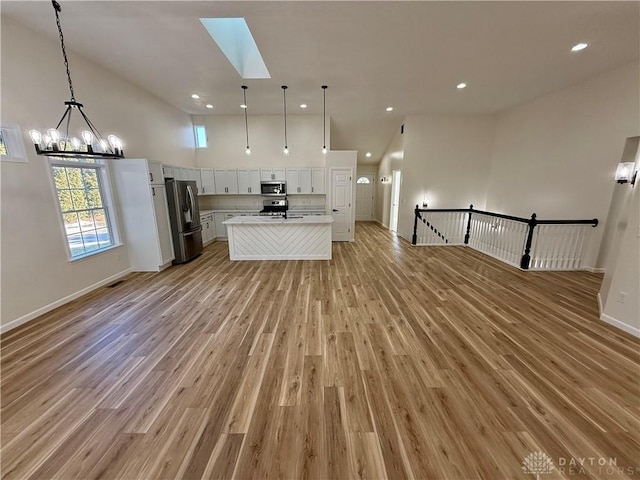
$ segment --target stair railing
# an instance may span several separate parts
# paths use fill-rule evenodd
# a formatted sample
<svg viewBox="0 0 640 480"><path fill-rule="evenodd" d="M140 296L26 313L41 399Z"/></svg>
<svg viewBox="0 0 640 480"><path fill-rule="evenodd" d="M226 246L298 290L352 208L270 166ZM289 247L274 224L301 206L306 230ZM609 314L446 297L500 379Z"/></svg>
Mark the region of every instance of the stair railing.
<svg viewBox="0 0 640 480"><path fill-rule="evenodd" d="M475 210L472 205L467 209L434 209L420 208L417 204L414 211L414 226L412 238L412 245L466 245L524 270L573 270L580 269L583 251L589 232L588 227L597 227L598 219L562 220L540 220L535 213L529 218L512 216L489 211Z"/></svg>

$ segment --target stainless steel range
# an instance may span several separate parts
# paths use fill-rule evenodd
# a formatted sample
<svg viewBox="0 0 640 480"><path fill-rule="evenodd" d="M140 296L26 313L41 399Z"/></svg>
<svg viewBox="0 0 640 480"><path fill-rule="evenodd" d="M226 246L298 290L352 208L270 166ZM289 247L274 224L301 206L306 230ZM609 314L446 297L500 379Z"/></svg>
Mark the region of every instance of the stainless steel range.
<svg viewBox="0 0 640 480"><path fill-rule="evenodd" d="M265 199L263 202L263 209L259 213L259 215L264 216L282 216L286 217L286 213L288 209L288 202L286 198L272 199Z"/></svg>

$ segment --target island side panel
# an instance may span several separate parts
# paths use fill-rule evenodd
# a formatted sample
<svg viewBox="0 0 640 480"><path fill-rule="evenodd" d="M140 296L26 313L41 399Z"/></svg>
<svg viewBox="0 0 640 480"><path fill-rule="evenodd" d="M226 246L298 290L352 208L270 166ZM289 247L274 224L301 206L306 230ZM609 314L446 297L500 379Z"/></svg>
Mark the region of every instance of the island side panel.
<svg viewBox="0 0 640 480"><path fill-rule="evenodd" d="M331 223L273 223L241 223L237 224L229 223L228 228L229 252L231 260L328 260L332 259L331 250Z"/></svg>

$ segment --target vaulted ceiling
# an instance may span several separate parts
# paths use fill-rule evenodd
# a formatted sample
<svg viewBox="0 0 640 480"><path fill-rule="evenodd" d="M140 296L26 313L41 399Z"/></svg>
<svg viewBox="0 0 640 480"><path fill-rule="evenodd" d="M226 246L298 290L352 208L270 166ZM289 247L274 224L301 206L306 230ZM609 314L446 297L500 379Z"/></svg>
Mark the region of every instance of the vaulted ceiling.
<svg viewBox="0 0 640 480"><path fill-rule="evenodd" d="M61 1L63 28L68 49L93 60L188 113L218 115L241 114L242 84L249 85L250 114L282 114L282 85L288 85L289 114L322 114L322 84L327 84L327 110L332 119L332 149L358 150L359 163L377 163L406 114L484 114L498 112L640 58L640 3L608 1L475 2L261 1L256 2L234 1ZM201 17L245 17L272 78L257 80L243 80L215 44L199 21ZM54 12L49 1L2 1L1 13L57 42ZM589 48L575 54L569 50L578 42L588 42ZM465 90L455 88L460 81L469 84ZM198 93L201 99L191 99L191 93ZM309 104L306 110L299 109L301 103ZM76 85L77 92L89 86ZM205 109L207 103L213 104L215 109Z"/></svg>

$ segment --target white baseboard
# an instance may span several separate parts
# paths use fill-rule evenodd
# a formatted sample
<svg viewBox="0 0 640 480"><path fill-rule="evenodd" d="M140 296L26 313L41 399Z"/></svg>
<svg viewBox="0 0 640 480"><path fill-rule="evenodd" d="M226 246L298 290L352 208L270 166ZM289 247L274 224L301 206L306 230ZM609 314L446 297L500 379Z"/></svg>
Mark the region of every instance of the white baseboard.
<svg viewBox="0 0 640 480"><path fill-rule="evenodd" d="M600 319L605 322L634 336L640 338L640 329L627 324L616 319L603 313L600 315Z"/></svg>
<svg viewBox="0 0 640 480"><path fill-rule="evenodd" d="M586 267L585 267L582 269L591 273L605 273L606 269L604 268Z"/></svg>
<svg viewBox="0 0 640 480"><path fill-rule="evenodd" d="M381 221L377 219L373 219L373 221L377 223L386 229L389 229L388 225L385 224Z"/></svg>
<svg viewBox="0 0 640 480"><path fill-rule="evenodd" d="M114 282L126 275L131 273L132 269L130 268L125 270L84 288L74 293L57 300L36 310L0 326L0 333L4 333L40 316L48 312L103 286Z"/></svg>
<svg viewBox="0 0 640 480"><path fill-rule="evenodd" d="M599 315L601 316L603 312L603 308L601 296L599 291L597 294L597 299Z"/></svg>

